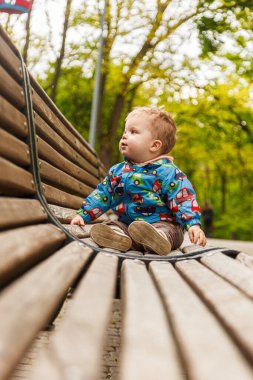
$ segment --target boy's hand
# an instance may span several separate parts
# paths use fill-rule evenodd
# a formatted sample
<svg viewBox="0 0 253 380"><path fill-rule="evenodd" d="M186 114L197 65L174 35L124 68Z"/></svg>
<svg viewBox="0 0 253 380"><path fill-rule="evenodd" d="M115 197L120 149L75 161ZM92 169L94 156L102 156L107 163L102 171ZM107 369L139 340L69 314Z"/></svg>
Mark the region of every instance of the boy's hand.
<svg viewBox="0 0 253 380"><path fill-rule="evenodd" d="M80 215L77 215L72 219L70 224L73 225L78 225L82 227L86 226L85 225L85 223L83 219Z"/></svg>
<svg viewBox="0 0 253 380"><path fill-rule="evenodd" d="M192 243L204 246L206 245L206 239L205 234L202 230L199 225L192 225L188 230L188 232L190 240Z"/></svg>

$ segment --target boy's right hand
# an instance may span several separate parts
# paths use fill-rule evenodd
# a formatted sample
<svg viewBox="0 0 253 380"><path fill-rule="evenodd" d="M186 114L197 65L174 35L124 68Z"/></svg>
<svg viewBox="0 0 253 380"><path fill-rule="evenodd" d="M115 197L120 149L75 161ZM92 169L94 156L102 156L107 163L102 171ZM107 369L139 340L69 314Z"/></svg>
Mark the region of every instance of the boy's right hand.
<svg viewBox="0 0 253 380"><path fill-rule="evenodd" d="M73 225L78 225L82 227L86 226L85 225L85 223L83 219L80 215L77 215L72 219L70 224Z"/></svg>

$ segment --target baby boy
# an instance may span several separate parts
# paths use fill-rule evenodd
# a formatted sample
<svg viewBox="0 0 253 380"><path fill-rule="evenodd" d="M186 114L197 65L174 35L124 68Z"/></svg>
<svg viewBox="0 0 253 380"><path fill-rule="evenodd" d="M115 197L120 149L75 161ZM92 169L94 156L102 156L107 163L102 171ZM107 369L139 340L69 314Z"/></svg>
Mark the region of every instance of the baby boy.
<svg viewBox="0 0 253 380"><path fill-rule="evenodd" d="M119 144L119 148L124 157L124 161L113 166L108 172L104 180L84 201L76 216L72 219L71 224L76 224L82 226L90 222L111 208L118 216L117 221L94 225L91 229L91 237L100 247L117 249L124 252L130 249L143 250L160 255L167 255L172 250L179 248L183 241L183 231L187 230L192 243L204 246L206 242L205 235L201 228L200 218L201 214L194 189L184 173L174 164L172 157L167 155L175 145L176 139L176 126L170 114L163 110L145 107L138 107L127 115L125 129Z"/></svg>

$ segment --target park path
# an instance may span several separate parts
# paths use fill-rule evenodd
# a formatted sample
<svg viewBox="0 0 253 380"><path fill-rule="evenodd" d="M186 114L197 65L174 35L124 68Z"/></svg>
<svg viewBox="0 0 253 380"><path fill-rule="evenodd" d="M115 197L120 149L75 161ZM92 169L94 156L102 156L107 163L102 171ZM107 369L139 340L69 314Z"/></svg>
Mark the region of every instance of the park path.
<svg viewBox="0 0 253 380"><path fill-rule="evenodd" d="M208 238L208 243L206 244L213 246L229 248L253 255L253 240L252 242L248 241L232 240L218 239Z"/></svg>
<svg viewBox="0 0 253 380"><path fill-rule="evenodd" d="M253 255L253 241L248 241L232 240L220 239L208 238L207 241L207 245L215 247L226 248L228 248L240 251L248 254ZM184 237L184 241L181 247L192 245L190 241L187 233L185 233Z"/></svg>

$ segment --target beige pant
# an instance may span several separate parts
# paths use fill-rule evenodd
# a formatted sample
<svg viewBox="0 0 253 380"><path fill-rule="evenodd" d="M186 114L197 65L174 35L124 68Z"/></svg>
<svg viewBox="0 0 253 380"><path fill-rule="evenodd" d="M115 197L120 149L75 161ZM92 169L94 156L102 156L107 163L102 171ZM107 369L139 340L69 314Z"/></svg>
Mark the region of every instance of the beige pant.
<svg viewBox="0 0 253 380"><path fill-rule="evenodd" d="M172 248L172 250L174 250L180 247L183 241L184 237L183 231L182 227L178 224L164 221L164 222L160 221L158 222L152 223L152 226L156 228L159 231L157 232L161 231L165 233L167 238L171 244ZM109 221L111 222L106 222L107 225L116 226L120 228L125 234L131 238L128 232L128 225L122 222L118 221ZM139 244L133 241L132 245L132 249L137 250L142 250L142 246Z"/></svg>

